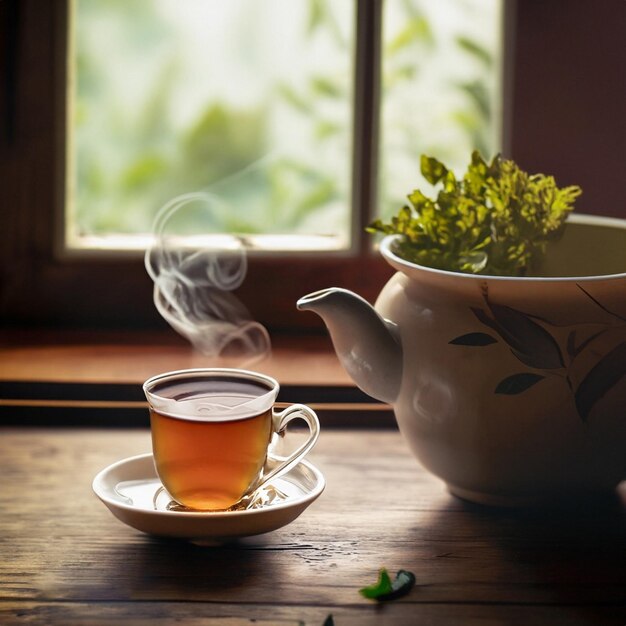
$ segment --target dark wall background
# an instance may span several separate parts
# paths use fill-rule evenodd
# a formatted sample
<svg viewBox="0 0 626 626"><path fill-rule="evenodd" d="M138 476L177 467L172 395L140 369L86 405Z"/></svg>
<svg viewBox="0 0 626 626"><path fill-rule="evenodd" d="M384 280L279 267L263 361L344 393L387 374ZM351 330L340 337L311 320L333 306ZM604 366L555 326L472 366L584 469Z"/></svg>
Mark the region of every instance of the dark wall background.
<svg viewBox="0 0 626 626"><path fill-rule="evenodd" d="M579 212L626 218L625 183L626 173L626 3L622 0L517 0L515 13L511 124L511 156L527 171L554 174L559 185L578 184L583 188L583 195L576 204Z"/></svg>

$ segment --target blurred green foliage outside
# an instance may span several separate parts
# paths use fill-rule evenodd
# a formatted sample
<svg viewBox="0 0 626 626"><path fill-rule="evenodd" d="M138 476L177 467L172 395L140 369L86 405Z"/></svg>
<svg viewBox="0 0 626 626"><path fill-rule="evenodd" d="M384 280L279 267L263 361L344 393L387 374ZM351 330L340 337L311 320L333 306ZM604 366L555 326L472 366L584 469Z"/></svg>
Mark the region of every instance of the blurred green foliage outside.
<svg viewBox="0 0 626 626"><path fill-rule="evenodd" d="M75 0L73 62L74 84L69 93L71 117L68 217L73 235L148 234L157 211L172 198L191 191L209 190L223 200L203 224L189 224L189 231L327 234L349 241L350 221L353 111L354 2L322 0L234 0L228 3L200 0ZM465 163L470 150L476 147L488 156L498 148L498 45L499 39L498 0L445 0L433 14L432 3L416 0L389 0L385 5L382 70L379 175L379 197L373 201L383 215L394 212L419 175L419 154L426 151L452 163ZM456 16L451 26L441 8Z"/></svg>

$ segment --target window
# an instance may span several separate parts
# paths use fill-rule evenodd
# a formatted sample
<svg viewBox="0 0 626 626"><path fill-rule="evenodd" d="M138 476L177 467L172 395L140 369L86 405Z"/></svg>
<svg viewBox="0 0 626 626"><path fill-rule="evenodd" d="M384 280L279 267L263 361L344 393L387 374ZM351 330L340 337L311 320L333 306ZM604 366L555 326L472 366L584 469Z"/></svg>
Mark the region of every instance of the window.
<svg viewBox="0 0 626 626"><path fill-rule="evenodd" d="M487 0L429 2L390 0L384 3L381 41L380 138L377 158L378 190L376 205L383 216L393 215L406 201L406 195L415 188L426 188L428 184L419 173L419 156L424 153L439 158L459 173L465 172L471 150L478 149L487 157L502 151L502 120L503 6L499 1Z"/></svg>
<svg viewBox="0 0 626 626"><path fill-rule="evenodd" d="M362 202L388 215L402 205L405 195L419 183L419 154L425 150L463 169L471 150L478 147L488 156L500 149L501 0L448 0L437 2L388 0L384 3L329 2L325 0L236 0L226 3L201 0L130 0L121 4L103 0L75 0L71 2L69 68L65 247L71 250L144 248L157 209L183 194L194 193L179 202L178 230L191 234L234 232L244 235L252 250L353 250L363 229L362 219L352 219L353 184L361 182L352 170L370 169L380 184L363 189ZM373 144L377 127L381 138L369 155L353 154L353 145ZM362 80L355 98L355 69Z"/></svg>
<svg viewBox="0 0 626 626"><path fill-rule="evenodd" d="M161 323L151 301L151 283L137 253L125 252L72 255L63 250L66 165L66 87L71 76L66 70L71 9L69 2L42 3L36 0L3 0L0 4L0 81L0 220L0 316L4 323L54 323L142 327ZM469 129L487 103L495 123L488 138L527 169L553 173L561 184L579 184L584 188L580 211L623 217L621 186L624 136L615 121L621 119L623 102L616 90L623 75L621 1L607 0L590 12L585 0L572 0L565 11L561 3L503 3L506 43L496 64L503 66L502 99L485 99L466 73L453 87L455 102L465 101L474 120L465 119ZM391 272L371 250L371 240L360 228L378 210L385 211L397 201L394 195L411 175L411 159L433 144L417 144L400 163L398 139L403 133L389 124L424 119L421 114L437 111L431 102L405 100L405 95L418 98L418 90L407 90L395 106L384 101L393 97L388 74L393 69L410 86L429 66L415 73L401 62L412 46L401 49L394 67L384 50L395 38L402 11L411 11L413 36L419 35L420 61L433 53L419 12L446 3L357 0L329 5L349 5L354 37L349 65L353 71L348 133L352 141L349 164L350 237L348 249L290 254L251 254L248 276L240 295L257 319L275 328L292 329L318 321L295 311L294 301L305 292L332 284L350 287L372 301ZM457 39L475 69L486 61L473 32L470 41ZM487 31L482 25L476 28L480 44ZM301 1L307 8L322 3ZM465 10L475 2L461 2ZM109 2L110 7L129 3ZM372 96L383 93L382 102Z"/></svg>
<svg viewBox="0 0 626 626"><path fill-rule="evenodd" d="M261 249L278 245L287 249L314 248L323 250L346 249L350 244L350 193L353 98L354 7L351 2L332 3L303 0L235 0L227 3L201 0L130 0L121 4L103 0L76 0L71 4L69 69L72 79L67 101L72 104L68 118L68 182L66 194L66 244L71 248L144 246L157 210L181 194L194 193L193 207L181 203L178 227L191 234L235 232L246 235L248 244Z"/></svg>

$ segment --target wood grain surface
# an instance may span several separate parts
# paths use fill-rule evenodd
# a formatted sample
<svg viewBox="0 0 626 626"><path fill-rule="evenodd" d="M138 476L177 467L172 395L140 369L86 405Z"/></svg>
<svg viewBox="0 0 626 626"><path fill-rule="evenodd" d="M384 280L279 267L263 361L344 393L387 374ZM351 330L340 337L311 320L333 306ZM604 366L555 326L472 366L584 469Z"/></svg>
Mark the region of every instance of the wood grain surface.
<svg viewBox="0 0 626 626"><path fill-rule="evenodd" d="M456 499L416 463L397 431L324 431L310 458L327 477L327 490L298 520L274 532L214 549L147 536L118 522L91 492L91 480L98 471L121 458L151 451L148 430L1 428L0 439L0 624L294 624L320 625L332 613L336 626L382 624L626 624L626 497L621 490L608 500L576 503L558 508L520 511L482 508ZM381 567L413 570L418 583L406 597L383 605L362 599L357 589L374 582Z"/></svg>

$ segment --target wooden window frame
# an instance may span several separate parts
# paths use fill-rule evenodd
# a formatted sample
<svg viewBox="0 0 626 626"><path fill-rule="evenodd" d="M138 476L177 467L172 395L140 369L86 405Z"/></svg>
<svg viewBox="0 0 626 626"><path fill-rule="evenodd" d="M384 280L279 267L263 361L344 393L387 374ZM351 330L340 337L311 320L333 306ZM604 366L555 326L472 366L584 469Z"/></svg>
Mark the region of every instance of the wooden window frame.
<svg viewBox="0 0 626 626"><path fill-rule="evenodd" d="M2 324L83 327L143 328L164 326L152 303L152 285L140 259L110 258L78 259L60 257L54 245L63 191L64 89L66 1L4 0L0 5L0 66L2 70L0 100L0 317ZM544 3L537 1L505 2L504 154L517 160L525 169L555 174L560 185L579 183L584 189L580 212L625 217L621 181L624 149L623 116L624 53L622 49L624 4L619 0L607 0L590 10L586 0ZM350 254L250 255L248 276L238 294L255 318L277 332L321 329L318 318L296 312L295 301L307 292L332 285L350 288L372 301L392 272L371 248L368 238L355 229L356 251ZM358 39L355 96L371 103L355 117L353 205L362 224L372 213L369 198L375 198L375 158L378 137L376 101L371 95L377 93L382 0L357 0Z"/></svg>

